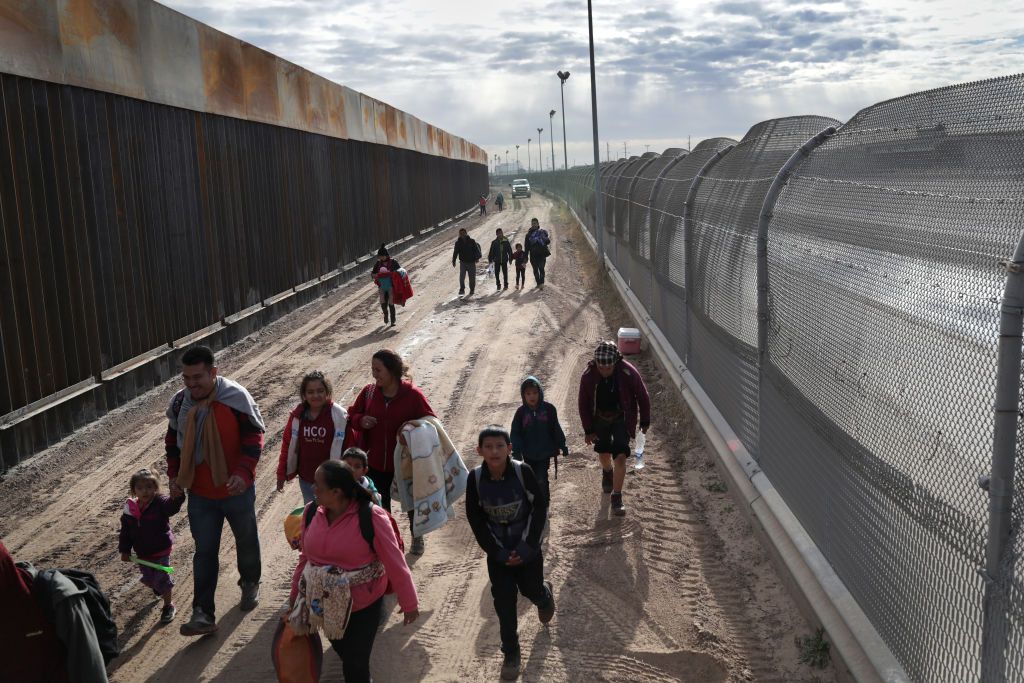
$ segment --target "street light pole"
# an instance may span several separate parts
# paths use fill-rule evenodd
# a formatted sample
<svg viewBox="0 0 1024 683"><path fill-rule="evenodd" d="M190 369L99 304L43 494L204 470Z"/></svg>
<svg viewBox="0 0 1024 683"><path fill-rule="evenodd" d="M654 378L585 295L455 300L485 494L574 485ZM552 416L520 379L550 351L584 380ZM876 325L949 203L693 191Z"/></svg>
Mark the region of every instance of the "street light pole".
<svg viewBox="0 0 1024 683"><path fill-rule="evenodd" d="M556 111L552 109L549 113L549 129L551 152L551 157L552 171L555 171L555 166L553 146L553 116L555 115Z"/></svg>
<svg viewBox="0 0 1024 683"><path fill-rule="evenodd" d="M565 116L564 93L564 83L570 77L570 72L567 71L563 72L558 70L557 75L560 78L562 110L563 136L564 167L567 171L567 150L566 135Z"/></svg>
<svg viewBox="0 0 1024 683"><path fill-rule="evenodd" d="M530 144L533 138L528 138L528 172L532 172L532 160L530 148Z"/></svg>
<svg viewBox="0 0 1024 683"><path fill-rule="evenodd" d="M594 164L595 216L595 224L594 228L597 245L599 268L604 269L603 209L603 199L601 195L601 173L599 153L598 114L597 105L592 10L592 0L588 0L588 19L589 41L590 74L592 102L592 120Z"/></svg>
<svg viewBox="0 0 1024 683"><path fill-rule="evenodd" d="M538 159L540 170L540 172L543 172L542 144L542 136L543 128L539 127L537 128L538 136Z"/></svg>
<svg viewBox="0 0 1024 683"><path fill-rule="evenodd" d="M519 155L518 157L520 145L516 143L515 148L516 146L516 161L517 165L516 172L518 174L520 170L519 159Z"/></svg>

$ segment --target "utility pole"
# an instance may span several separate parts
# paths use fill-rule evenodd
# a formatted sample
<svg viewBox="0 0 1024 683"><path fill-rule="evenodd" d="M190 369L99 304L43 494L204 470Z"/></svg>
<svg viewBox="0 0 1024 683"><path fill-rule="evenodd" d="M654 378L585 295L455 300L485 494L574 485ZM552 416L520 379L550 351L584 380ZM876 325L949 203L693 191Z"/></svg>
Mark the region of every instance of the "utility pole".
<svg viewBox="0 0 1024 683"><path fill-rule="evenodd" d="M691 143L691 139L690 135L688 135L688 139L687 148L688 151L692 151Z"/></svg>
<svg viewBox="0 0 1024 683"><path fill-rule="evenodd" d="M530 148L530 144L532 140L532 138L528 138L528 172L532 172L532 164Z"/></svg>
<svg viewBox="0 0 1024 683"><path fill-rule="evenodd" d="M564 93L564 84L571 74L567 71L564 72L560 71L556 73L560 80L561 90L562 115L563 131L563 148L565 169L567 170L567 150L566 135L565 116Z"/></svg>
<svg viewBox="0 0 1024 683"><path fill-rule="evenodd" d="M610 162L610 144L607 140L606 143L606 162Z"/></svg>
<svg viewBox="0 0 1024 683"><path fill-rule="evenodd" d="M594 153L595 223L594 230L597 246L599 269L604 270L603 206L604 202L601 196L601 179L599 153L598 116L597 103L592 10L592 0L588 0L588 19L589 41L590 74L592 103L593 155Z"/></svg>
<svg viewBox="0 0 1024 683"><path fill-rule="evenodd" d="M549 129L550 141L551 159L552 171L554 171L555 167L553 145L553 116L555 115L556 111L552 109L549 113Z"/></svg>
<svg viewBox="0 0 1024 683"><path fill-rule="evenodd" d="M516 171L517 175L520 171L519 158L519 155L518 157L520 145L518 144L515 145L516 149L516 160L517 166Z"/></svg>
<svg viewBox="0 0 1024 683"><path fill-rule="evenodd" d="M624 154L624 158L628 159L627 142L625 141L623 142Z"/></svg>

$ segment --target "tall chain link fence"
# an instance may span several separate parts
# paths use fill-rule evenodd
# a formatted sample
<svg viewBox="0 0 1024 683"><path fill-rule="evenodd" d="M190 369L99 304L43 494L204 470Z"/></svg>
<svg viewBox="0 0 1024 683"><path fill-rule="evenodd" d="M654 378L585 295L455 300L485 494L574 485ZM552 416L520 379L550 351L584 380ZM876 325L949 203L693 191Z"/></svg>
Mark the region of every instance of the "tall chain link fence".
<svg viewBox="0 0 1024 683"><path fill-rule="evenodd" d="M601 165L605 253L808 532L909 675L919 681L1024 680L1024 579L1020 565L1023 477L1019 459L1011 482L991 480L990 489L1013 493L1009 537L990 537L989 493L978 483L988 477L996 460L1017 455L994 450L995 404L1001 309L1008 270L1016 276L1013 256L1024 231L1024 76L1012 76L913 94L865 108L845 124L820 116L791 117L758 123L738 142L723 138L704 140L691 151L674 149ZM590 231L594 231L594 168L530 175L534 184L562 197ZM1024 444L1024 431L1017 431L1016 451ZM995 552L997 572L985 560Z"/></svg>

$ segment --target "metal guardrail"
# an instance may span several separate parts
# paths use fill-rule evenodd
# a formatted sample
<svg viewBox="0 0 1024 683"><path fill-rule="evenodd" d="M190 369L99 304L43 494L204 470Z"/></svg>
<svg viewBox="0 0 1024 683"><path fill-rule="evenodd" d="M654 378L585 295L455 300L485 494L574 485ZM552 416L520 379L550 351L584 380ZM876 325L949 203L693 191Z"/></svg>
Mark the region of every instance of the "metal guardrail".
<svg viewBox="0 0 1024 683"><path fill-rule="evenodd" d="M818 116L762 121L733 147L723 139L707 140L680 159L676 150L649 184L638 181L655 162L640 157L601 165L605 254L796 517L906 671L915 681L1024 680L1024 592L1017 557L1023 549L1024 469L1015 459L1024 442L1020 427L1020 316L1017 253L1024 226L1024 76L1013 76L918 93L865 108L844 125ZM530 175L533 184L563 197L591 231L594 227L593 168Z"/></svg>

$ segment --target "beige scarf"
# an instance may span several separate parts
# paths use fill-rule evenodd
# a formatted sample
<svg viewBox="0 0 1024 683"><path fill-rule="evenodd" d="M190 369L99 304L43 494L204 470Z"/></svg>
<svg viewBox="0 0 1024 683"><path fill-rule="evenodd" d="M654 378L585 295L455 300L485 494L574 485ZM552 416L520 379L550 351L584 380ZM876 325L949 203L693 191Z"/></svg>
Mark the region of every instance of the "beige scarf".
<svg viewBox="0 0 1024 683"><path fill-rule="evenodd" d="M186 418L185 440L182 445L177 483L183 488L190 488L194 482L195 472L195 453L197 416L200 409L208 410L200 435L204 460L210 468L213 484L217 487L225 486L227 479L227 464L217 425L216 417L213 411L214 393L191 406Z"/></svg>

